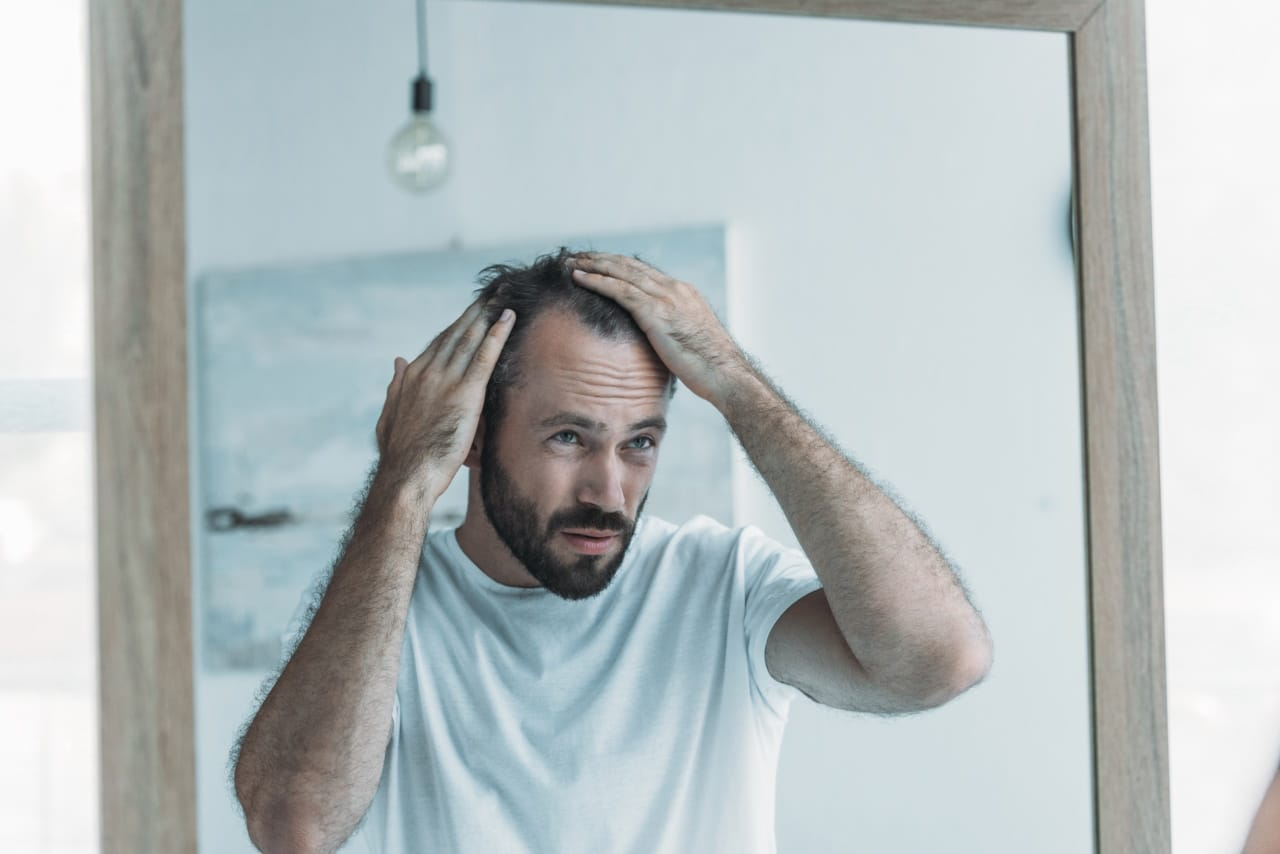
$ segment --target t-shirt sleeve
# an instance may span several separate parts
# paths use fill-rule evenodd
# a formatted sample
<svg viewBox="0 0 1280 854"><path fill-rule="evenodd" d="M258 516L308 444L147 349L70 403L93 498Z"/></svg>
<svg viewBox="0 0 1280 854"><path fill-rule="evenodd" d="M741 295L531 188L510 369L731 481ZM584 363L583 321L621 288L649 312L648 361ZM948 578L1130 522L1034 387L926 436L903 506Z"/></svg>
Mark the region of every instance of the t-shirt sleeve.
<svg viewBox="0 0 1280 854"><path fill-rule="evenodd" d="M774 678L765 664L765 647L770 632L779 617L800 598L822 586L811 564L802 551L784 546L770 539L753 525L743 529L739 545L739 556L744 568L746 602L744 619L749 671L755 692L776 715L786 715L792 700L803 695L800 690Z"/></svg>

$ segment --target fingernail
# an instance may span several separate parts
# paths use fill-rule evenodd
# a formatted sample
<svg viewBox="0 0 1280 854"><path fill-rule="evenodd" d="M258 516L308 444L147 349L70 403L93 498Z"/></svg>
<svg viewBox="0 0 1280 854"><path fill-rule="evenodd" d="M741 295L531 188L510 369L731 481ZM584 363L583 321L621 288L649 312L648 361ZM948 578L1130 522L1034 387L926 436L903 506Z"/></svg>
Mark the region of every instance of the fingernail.
<svg viewBox="0 0 1280 854"><path fill-rule="evenodd" d="M499 320L501 322L510 322L514 316L513 310L507 308L502 311Z"/></svg>

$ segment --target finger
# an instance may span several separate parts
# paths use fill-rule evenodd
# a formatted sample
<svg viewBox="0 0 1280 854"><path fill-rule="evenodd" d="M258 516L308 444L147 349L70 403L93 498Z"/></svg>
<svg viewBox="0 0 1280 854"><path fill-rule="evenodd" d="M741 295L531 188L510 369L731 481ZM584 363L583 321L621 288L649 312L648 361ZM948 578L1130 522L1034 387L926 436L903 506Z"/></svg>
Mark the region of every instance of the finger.
<svg viewBox="0 0 1280 854"><path fill-rule="evenodd" d="M389 398L392 403L393 410L398 404L405 373L408 363L406 360L400 357L396 357L394 361L393 376L392 380L389 386Z"/></svg>
<svg viewBox="0 0 1280 854"><path fill-rule="evenodd" d="M408 367L415 376L420 373L423 367L438 356L448 359L456 343L458 335L480 315L487 301L484 297L477 297L452 324L438 334L424 350Z"/></svg>
<svg viewBox="0 0 1280 854"><path fill-rule="evenodd" d="M515 313L509 308L504 310L492 325L475 350L474 355L467 365L465 378L468 382L478 384L482 386L488 383L499 356L515 324Z"/></svg>
<svg viewBox="0 0 1280 854"><path fill-rule="evenodd" d="M375 428L375 435L380 452L385 449L387 428L393 416L393 412L398 401L400 386L402 382L404 360L397 356L394 361L393 376L388 386L384 404Z"/></svg>
<svg viewBox="0 0 1280 854"><path fill-rule="evenodd" d="M630 281L609 275L579 269L573 271L573 279L575 283L615 301L634 314L636 310L641 308L647 299L655 295L648 293Z"/></svg>
<svg viewBox="0 0 1280 854"><path fill-rule="evenodd" d="M458 373L466 371L477 349L483 344L488 332L498 320L490 321L490 312L483 310L472 319L468 326L458 331L449 351L441 350L441 364Z"/></svg>
<svg viewBox="0 0 1280 854"><path fill-rule="evenodd" d="M650 269L637 258L616 253L594 251L590 250L578 253L572 257L570 261L584 261L594 263L614 263L637 268Z"/></svg>
<svg viewBox="0 0 1280 854"><path fill-rule="evenodd" d="M669 279L663 272L638 259L617 254L589 252L580 254L572 266L625 279L633 280L638 284L647 279L654 284L660 285Z"/></svg>
<svg viewBox="0 0 1280 854"><path fill-rule="evenodd" d="M485 325L487 299L478 298L462 314L448 332L438 351L438 357L442 360L442 364L447 364L453 361L455 354L464 341L469 341L483 335L483 327L477 334L476 329L477 324Z"/></svg>
<svg viewBox="0 0 1280 854"><path fill-rule="evenodd" d="M593 281L582 278L584 274L607 276L617 280L644 293L654 296L660 296L669 288L670 282L666 277L656 277L651 270L631 267L612 257L601 260L590 260L573 268L573 277L575 281Z"/></svg>
<svg viewBox="0 0 1280 854"><path fill-rule="evenodd" d="M642 271L630 265L625 257L608 253L587 252L581 254L570 260L571 267L601 273L606 273L620 277L626 273L638 273Z"/></svg>

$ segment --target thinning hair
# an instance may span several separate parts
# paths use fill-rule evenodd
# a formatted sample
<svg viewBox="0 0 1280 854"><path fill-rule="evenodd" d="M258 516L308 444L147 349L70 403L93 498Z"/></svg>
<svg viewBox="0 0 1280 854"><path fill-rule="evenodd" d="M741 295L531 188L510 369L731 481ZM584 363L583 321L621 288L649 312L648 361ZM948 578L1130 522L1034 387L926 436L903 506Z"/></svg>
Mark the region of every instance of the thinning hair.
<svg viewBox="0 0 1280 854"><path fill-rule="evenodd" d="M490 430L496 428L505 415L507 391L522 383L525 367L522 353L529 329L535 319L545 313L556 311L568 313L593 333L609 341L634 340L649 346L648 339L629 312L615 301L576 284L566 262L579 254L561 245L557 252L539 256L529 265L494 264L483 269L478 275L476 295L487 299L487 319L493 324L504 308L511 308L516 314L516 322L499 357L487 387L483 415ZM675 393L676 377L668 373L667 399Z"/></svg>

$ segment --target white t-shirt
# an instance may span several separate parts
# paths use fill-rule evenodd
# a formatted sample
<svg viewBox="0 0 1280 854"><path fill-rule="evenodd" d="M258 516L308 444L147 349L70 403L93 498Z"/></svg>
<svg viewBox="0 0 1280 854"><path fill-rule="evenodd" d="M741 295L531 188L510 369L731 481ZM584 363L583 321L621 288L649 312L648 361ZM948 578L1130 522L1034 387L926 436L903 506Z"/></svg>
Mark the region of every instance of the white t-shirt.
<svg viewBox="0 0 1280 854"><path fill-rule="evenodd" d="M541 588L514 588L492 580L461 551L452 528L428 535L408 611L393 720L381 781L364 821L343 850L376 854L424 852L482 852L486 854L643 854L732 851L741 854L776 851L774 812L778 753L791 701L802 692L771 677L764 662L765 641L777 618L794 602L821 585L804 553L778 545L753 526L732 530L703 515L680 526L642 515L627 555L610 585L595 598L566 601Z"/></svg>

